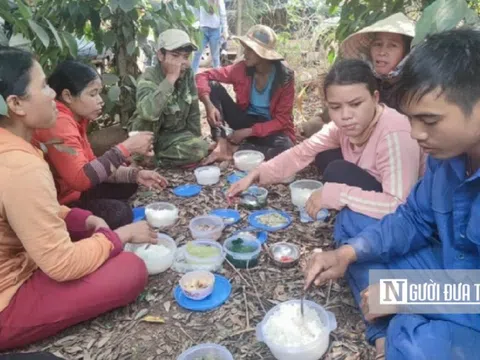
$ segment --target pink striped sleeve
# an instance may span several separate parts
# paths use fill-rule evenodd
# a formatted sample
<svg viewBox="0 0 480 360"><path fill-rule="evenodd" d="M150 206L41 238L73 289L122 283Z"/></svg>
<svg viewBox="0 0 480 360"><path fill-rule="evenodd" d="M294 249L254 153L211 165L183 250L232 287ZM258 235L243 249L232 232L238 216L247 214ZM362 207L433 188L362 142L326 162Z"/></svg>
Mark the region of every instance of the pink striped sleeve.
<svg viewBox="0 0 480 360"><path fill-rule="evenodd" d="M275 183L279 182L291 176L306 167L315 160L316 155L320 152L340 147L340 135L338 129L332 121L326 125L318 132L294 147L282 153L259 167L260 177L259 183L263 185Z"/></svg>
<svg viewBox="0 0 480 360"><path fill-rule="evenodd" d="M322 205L326 208L339 210L346 206L352 210L377 219L395 211L397 207L405 201L414 184L418 181L421 162L421 155L419 147L416 141L412 139L408 131L399 131L387 134L382 140L376 150L376 166L380 174L383 192L365 191L360 188L336 183L328 183L324 185L322 192Z"/></svg>

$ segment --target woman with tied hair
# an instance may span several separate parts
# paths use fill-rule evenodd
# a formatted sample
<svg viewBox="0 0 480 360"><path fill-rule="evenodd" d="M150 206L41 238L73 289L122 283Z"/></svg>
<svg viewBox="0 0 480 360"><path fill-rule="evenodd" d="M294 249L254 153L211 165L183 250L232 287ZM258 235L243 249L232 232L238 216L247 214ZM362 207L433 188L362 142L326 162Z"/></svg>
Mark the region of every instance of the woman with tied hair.
<svg viewBox="0 0 480 360"><path fill-rule="evenodd" d="M349 238L393 211L404 202L408 194L423 172L424 158L419 146L410 136L411 127L407 117L379 102L378 86L370 68L365 62L357 59L347 59L337 63L331 68L324 81L324 94L331 119L322 129L301 143L259 166L245 177L232 185L228 191L228 196L235 196L245 190L254 182L258 182L262 185L281 182L313 163L320 167L323 177L324 186L311 194L306 204L305 210L313 219L322 208L332 209L340 211L336 218L334 235L335 239Z"/></svg>
<svg viewBox="0 0 480 360"><path fill-rule="evenodd" d="M408 18L402 13L396 13L367 27L351 35L344 40L340 46L340 50L342 57L360 59L366 60L372 68L372 70L379 83L380 101L393 108L399 110L394 94L394 85L397 80L410 51L411 43L415 35L415 23Z"/></svg>
<svg viewBox="0 0 480 360"><path fill-rule="evenodd" d="M123 252L124 243L156 243L156 234L145 221L124 226L112 231L104 221L90 212L76 208L71 209L59 204L53 178L48 165L43 158L43 153L31 144L33 132L38 129L47 129L55 126L56 116L55 92L48 86L45 75L40 65L30 53L14 48L0 47L0 94L6 102L8 114L0 116L0 351L16 348L50 336L66 328L132 302L143 290L147 282L147 273L144 262L134 254Z"/></svg>
<svg viewBox="0 0 480 360"><path fill-rule="evenodd" d="M94 156L87 134L88 125L101 115L104 103L100 95L103 85L101 80L94 68L76 61L68 60L58 65L48 80L48 84L56 92L57 120L55 125L47 129L37 129L34 134L35 141L45 143L53 139L61 140L64 145L74 150L75 155L49 146L46 157L54 176L60 203L69 206L78 207L87 210L104 219L112 229L131 223L133 219L132 209L126 201L138 190L138 184L161 189L167 184L166 180L154 171L141 169L124 165L131 154L153 155L152 132L141 132L116 145L99 157Z"/></svg>

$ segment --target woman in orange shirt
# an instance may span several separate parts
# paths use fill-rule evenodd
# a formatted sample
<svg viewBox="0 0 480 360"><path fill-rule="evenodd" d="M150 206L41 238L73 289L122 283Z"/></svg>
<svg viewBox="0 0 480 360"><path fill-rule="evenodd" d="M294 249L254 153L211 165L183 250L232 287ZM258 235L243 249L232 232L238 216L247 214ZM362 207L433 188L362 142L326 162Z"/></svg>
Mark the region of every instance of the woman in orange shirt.
<svg viewBox="0 0 480 360"><path fill-rule="evenodd" d="M147 272L143 261L133 254L123 252L123 245L127 242L140 243L156 243L156 234L144 221L124 226L112 231L104 221L90 212L76 208L70 209L59 204L51 172L40 151L31 145L32 134L37 129L47 129L55 125L56 118L55 93L47 84L43 70L31 54L18 49L0 47L0 94L6 102L7 113L0 116L0 351L19 347L52 335L68 327L134 301L143 290L147 281Z"/></svg>

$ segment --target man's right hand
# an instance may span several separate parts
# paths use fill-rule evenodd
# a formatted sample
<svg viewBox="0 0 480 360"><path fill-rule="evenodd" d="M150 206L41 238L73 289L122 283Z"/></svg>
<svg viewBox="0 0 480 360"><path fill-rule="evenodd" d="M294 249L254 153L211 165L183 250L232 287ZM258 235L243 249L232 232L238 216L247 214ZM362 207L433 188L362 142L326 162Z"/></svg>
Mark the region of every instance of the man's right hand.
<svg viewBox="0 0 480 360"><path fill-rule="evenodd" d="M135 135L130 137L122 143L127 149L131 154L136 154L148 156L153 156L153 132L146 131L142 131Z"/></svg>
<svg viewBox="0 0 480 360"><path fill-rule="evenodd" d="M222 119L220 111L212 104L213 105L208 106L206 110L208 123L213 127L218 127L222 125Z"/></svg>
<svg viewBox="0 0 480 360"><path fill-rule="evenodd" d="M343 277L349 265L355 261L356 261L356 254L354 249L350 245L345 245L333 251L319 252L315 252L309 260L305 272L305 289L308 289L313 282L316 286L320 286L330 280L335 280L341 277Z"/></svg>
<svg viewBox="0 0 480 360"><path fill-rule="evenodd" d="M179 78L181 73L181 69L182 63L179 59L174 57L168 52L167 52L163 61L162 62L162 66L164 73L165 71L165 76L167 80L170 84L174 85L175 83Z"/></svg>

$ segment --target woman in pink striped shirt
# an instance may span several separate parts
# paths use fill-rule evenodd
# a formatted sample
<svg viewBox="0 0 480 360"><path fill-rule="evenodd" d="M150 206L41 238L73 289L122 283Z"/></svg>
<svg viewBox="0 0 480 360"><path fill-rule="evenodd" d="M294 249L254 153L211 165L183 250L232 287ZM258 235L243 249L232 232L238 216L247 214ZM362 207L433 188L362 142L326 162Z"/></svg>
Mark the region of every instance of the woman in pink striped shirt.
<svg viewBox="0 0 480 360"><path fill-rule="evenodd" d="M243 179L232 185L228 192L229 196L234 196L247 188L256 181L263 185L280 182L315 162L323 174L324 186L312 194L307 203L306 210L313 218L321 208L344 210L337 217L335 232L335 239L350 238L371 223L394 211L406 198L412 187L423 173L424 157L416 141L410 137L410 124L407 118L396 111L379 102L378 84L369 66L361 60L344 60L333 66L325 78L324 91L330 117L332 121L311 137L260 166Z"/></svg>

